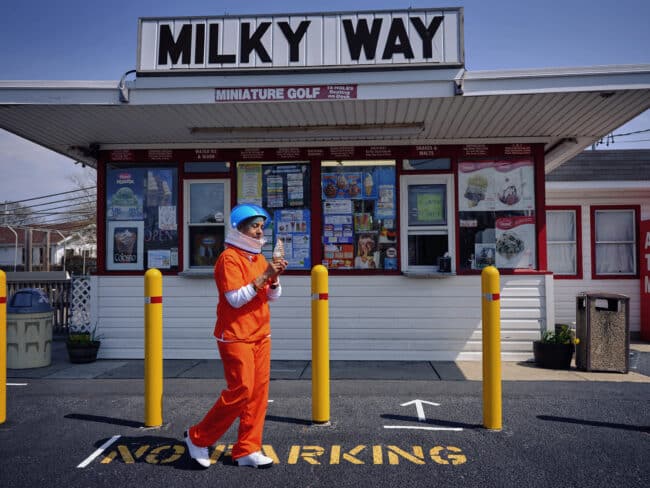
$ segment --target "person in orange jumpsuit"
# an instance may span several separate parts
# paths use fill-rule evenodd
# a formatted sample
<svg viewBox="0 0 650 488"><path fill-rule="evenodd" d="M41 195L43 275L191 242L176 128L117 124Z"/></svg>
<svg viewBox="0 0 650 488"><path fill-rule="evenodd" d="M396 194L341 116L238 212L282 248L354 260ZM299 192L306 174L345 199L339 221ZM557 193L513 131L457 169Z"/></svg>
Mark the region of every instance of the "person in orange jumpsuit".
<svg viewBox="0 0 650 488"><path fill-rule="evenodd" d="M261 453L262 435L268 400L270 373L271 337L269 301L279 298L282 293L278 275L286 269L287 261L281 258L269 263L261 253L261 249L264 244L263 229L270 217L264 209L256 205L240 204L231 211L230 228L225 240L226 248L215 263L214 276L218 291L217 319L214 332L222 361L227 385L216 402L199 423L187 429L184 435L190 456L201 466L206 468L211 465L208 447L215 443L228 429L235 420L239 418L238 438L232 449L232 457L236 465L260 468L272 467L273 460Z"/></svg>

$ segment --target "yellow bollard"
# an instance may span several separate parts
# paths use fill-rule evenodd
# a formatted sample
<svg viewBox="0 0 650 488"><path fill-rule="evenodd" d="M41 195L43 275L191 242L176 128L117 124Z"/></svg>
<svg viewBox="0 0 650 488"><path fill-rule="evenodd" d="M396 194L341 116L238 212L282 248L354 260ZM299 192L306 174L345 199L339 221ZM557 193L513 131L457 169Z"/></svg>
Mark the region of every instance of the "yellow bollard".
<svg viewBox="0 0 650 488"><path fill-rule="evenodd" d="M144 308L145 332L145 427L156 427L162 425L163 377L163 326L162 293L162 274L158 269L152 268L145 273L145 303Z"/></svg>
<svg viewBox="0 0 650 488"><path fill-rule="evenodd" d="M483 379L483 426L488 429L501 431L502 425L501 360L500 353L500 294L499 273L496 267L489 266L484 268L481 274L482 320L482 357Z"/></svg>
<svg viewBox="0 0 650 488"><path fill-rule="evenodd" d="M328 272L326 267L322 265L317 265L312 268L311 277L312 307L312 422L316 424L330 424L330 381L329 358L329 325L328 302Z"/></svg>
<svg viewBox="0 0 650 488"><path fill-rule="evenodd" d="M0 270L0 425L6 421L6 386L7 344L6 321L6 304L7 298L6 275L4 271Z"/></svg>

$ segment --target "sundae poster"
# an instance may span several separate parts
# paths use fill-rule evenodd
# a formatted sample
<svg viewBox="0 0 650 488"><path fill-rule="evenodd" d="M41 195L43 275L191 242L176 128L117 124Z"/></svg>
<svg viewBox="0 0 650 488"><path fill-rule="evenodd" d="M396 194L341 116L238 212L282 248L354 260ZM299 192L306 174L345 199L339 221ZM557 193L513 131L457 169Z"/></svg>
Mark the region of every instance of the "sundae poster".
<svg viewBox="0 0 650 488"><path fill-rule="evenodd" d="M459 211L510 211L531 210L535 208L534 195L534 166L531 160L504 161L500 160L488 160L484 161L464 161L459 163L458 175L459 195Z"/></svg>
<svg viewBox="0 0 650 488"><path fill-rule="evenodd" d="M536 257L535 253L536 245L535 221L534 217L526 216L497 218L496 223L495 235L496 241L495 247L496 255L496 266L499 268L517 268L534 269L536 262Z"/></svg>
<svg viewBox="0 0 650 488"><path fill-rule="evenodd" d="M133 222L123 221L108 222L107 231L107 270L143 270L144 229L144 222L140 221Z"/></svg>
<svg viewBox="0 0 650 488"><path fill-rule="evenodd" d="M139 169L113 169L108 171L107 180L107 220L137 220L144 219L143 203L144 197L145 170Z"/></svg>

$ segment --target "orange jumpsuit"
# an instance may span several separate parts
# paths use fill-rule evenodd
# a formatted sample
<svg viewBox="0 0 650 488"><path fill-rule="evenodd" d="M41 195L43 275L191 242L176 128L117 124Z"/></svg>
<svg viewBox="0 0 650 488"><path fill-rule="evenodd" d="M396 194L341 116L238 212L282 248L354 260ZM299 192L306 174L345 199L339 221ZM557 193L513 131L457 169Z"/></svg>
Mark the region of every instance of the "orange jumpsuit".
<svg viewBox="0 0 650 488"><path fill-rule="evenodd" d="M225 433L234 421L239 417L238 439L232 450L232 458L236 459L260 450L262 445L262 434L267 407L270 372L271 341L270 336L270 313L267 294L268 286L260 290L254 298L240 308L233 308L225 297L226 292L237 290L249 284L266 270L268 264L263 254L252 254L235 247L227 247L215 264L214 275L219 294L217 309L217 319L214 332L223 364L227 388L222 391L220 397L200 422L189 429L189 435L195 446L206 447L212 445Z"/></svg>

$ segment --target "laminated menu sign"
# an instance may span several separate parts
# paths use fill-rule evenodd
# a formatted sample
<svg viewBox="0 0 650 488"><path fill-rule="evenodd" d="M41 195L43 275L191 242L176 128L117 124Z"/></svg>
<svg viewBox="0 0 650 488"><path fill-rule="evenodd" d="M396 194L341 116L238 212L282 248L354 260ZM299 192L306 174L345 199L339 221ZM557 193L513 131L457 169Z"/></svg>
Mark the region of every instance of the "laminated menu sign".
<svg viewBox="0 0 650 488"><path fill-rule="evenodd" d="M288 262L288 269L311 269L310 236L311 227L309 210L276 210L274 213L275 235L275 241L280 240L283 245L285 253L285 258Z"/></svg>
<svg viewBox="0 0 650 488"><path fill-rule="evenodd" d="M504 161L500 160L486 160L482 161L464 161L459 163L458 171L459 199L459 211L507 211L530 210L535 209L534 194L534 166L531 160Z"/></svg>
<svg viewBox="0 0 650 488"><path fill-rule="evenodd" d="M267 208L272 208L277 209L287 207L304 207L308 197L309 171L309 165L304 163L299 164L288 164L264 165L262 186L263 206Z"/></svg>
<svg viewBox="0 0 650 488"><path fill-rule="evenodd" d="M352 268L354 260L354 244L325 244L323 251L323 259L322 264L329 269L339 269Z"/></svg>
<svg viewBox="0 0 650 488"><path fill-rule="evenodd" d="M495 239L496 263L497 268L524 268L531 269L535 267L536 258L535 251L536 234L535 231L535 218L530 216L516 216L514 217L504 217L496 219Z"/></svg>
<svg viewBox="0 0 650 488"><path fill-rule="evenodd" d="M325 244L344 243L353 243L353 218L351 214L344 215L324 215L323 232L323 241Z"/></svg>
<svg viewBox="0 0 650 488"><path fill-rule="evenodd" d="M238 171L238 178L237 199L239 203L251 203L259 205L262 205L262 167L258 164L240 164L237 169Z"/></svg>
<svg viewBox="0 0 650 488"><path fill-rule="evenodd" d="M107 182L107 220L140 220L144 218L143 204L144 198L143 192L145 171L136 169L120 169L108 171Z"/></svg>

